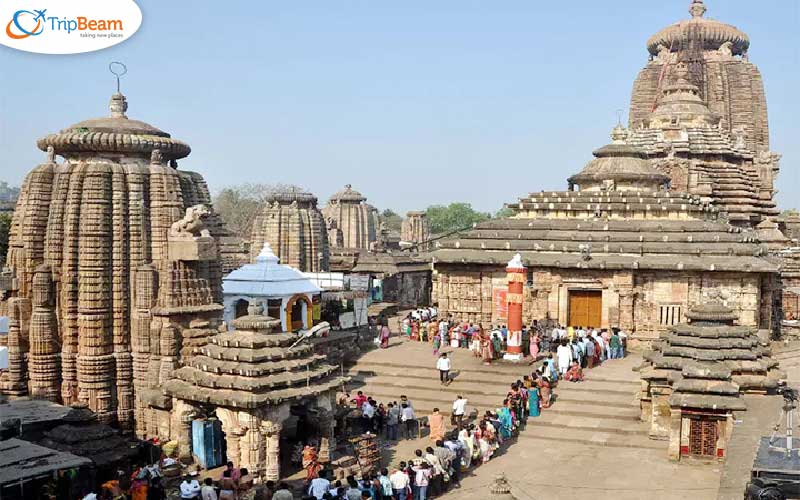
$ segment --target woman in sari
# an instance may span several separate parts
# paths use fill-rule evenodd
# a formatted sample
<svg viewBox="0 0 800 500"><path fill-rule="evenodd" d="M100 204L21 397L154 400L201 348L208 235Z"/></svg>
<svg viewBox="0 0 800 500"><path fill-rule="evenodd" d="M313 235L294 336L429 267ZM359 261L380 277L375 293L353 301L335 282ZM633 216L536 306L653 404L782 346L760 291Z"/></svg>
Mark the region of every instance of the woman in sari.
<svg viewBox="0 0 800 500"><path fill-rule="evenodd" d="M419 322L415 320L412 320L411 325L411 337L410 335L411 340L417 341L420 339L419 334Z"/></svg>
<svg viewBox="0 0 800 500"><path fill-rule="evenodd" d="M450 346L453 348L459 348L460 346L461 338L460 327L457 325L450 329Z"/></svg>
<svg viewBox="0 0 800 500"><path fill-rule="evenodd" d="M474 435L473 436L474 429L474 425L470 424L468 428L464 428L459 431L458 438L464 447L465 451L463 458L462 469L470 466L475 455L476 449Z"/></svg>
<svg viewBox="0 0 800 500"><path fill-rule="evenodd" d="M390 332L389 328L387 324L382 324L380 328L380 341L381 339L380 348L388 348L389 344Z"/></svg>
<svg viewBox="0 0 800 500"><path fill-rule="evenodd" d="M539 389L537 385L537 376L534 372L531 385L527 388L528 394L528 415L532 417L538 417L540 414L540 408Z"/></svg>
<svg viewBox="0 0 800 500"><path fill-rule="evenodd" d="M499 354L502 350L502 342L500 336L498 332L490 332L491 337L491 341L493 353L493 357L499 357Z"/></svg>
<svg viewBox="0 0 800 500"><path fill-rule="evenodd" d="M494 352L491 340L488 332L484 332L481 327L477 334L479 339L480 351L480 355L483 360L484 365L490 365L492 360L494 356Z"/></svg>
<svg viewBox="0 0 800 500"><path fill-rule="evenodd" d="M549 382L546 377L542 377L538 379L538 384L541 401L540 406L541 409L550 408L551 391L551 387Z"/></svg>
<svg viewBox="0 0 800 500"><path fill-rule="evenodd" d="M489 461L493 452L492 446L490 440L493 435L493 430L490 430L491 426L485 423L481 423L475 434L478 442L479 456L481 463L485 463Z"/></svg>
<svg viewBox="0 0 800 500"><path fill-rule="evenodd" d="M322 465L318 461L318 454L316 448L307 444L303 449L302 454L302 465L306 472L306 481L311 481L319 476L319 472L322 468Z"/></svg>
<svg viewBox="0 0 800 500"><path fill-rule="evenodd" d="M436 333L433 337L433 354L434 356L438 356L440 347L441 347L441 342L440 337L438 333Z"/></svg>
<svg viewBox="0 0 800 500"><path fill-rule="evenodd" d="M497 415L501 425L499 431L503 438L507 439L512 436L513 424L513 419L510 407L510 403L508 399L503 400L503 407L499 408L497 412Z"/></svg>
<svg viewBox="0 0 800 500"><path fill-rule="evenodd" d="M537 358L539 353L539 346L540 338L538 334L538 331L534 329L530 338L530 343L529 348L532 359L534 362Z"/></svg>

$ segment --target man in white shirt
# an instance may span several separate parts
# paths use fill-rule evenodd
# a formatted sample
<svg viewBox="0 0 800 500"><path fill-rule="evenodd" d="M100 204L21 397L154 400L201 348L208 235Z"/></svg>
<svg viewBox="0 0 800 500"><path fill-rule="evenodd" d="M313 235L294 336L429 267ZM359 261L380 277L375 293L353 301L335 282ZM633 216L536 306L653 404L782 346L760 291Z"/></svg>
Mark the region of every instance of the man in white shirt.
<svg viewBox="0 0 800 500"><path fill-rule="evenodd" d="M308 494L314 497L319 500L322 500L324 496L330 489L330 482L327 478L327 471L323 469L320 473L320 476L312 480L308 490Z"/></svg>
<svg viewBox="0 0 800 500"><path fill-rule="evenodd" d="M368 400L363 403L362 408L362 431L365 432L372 429L372 425L375 412L375 408L368 399Z"/></svg>
<svg viewBox="0 0 800 500"><path fill-rule="evenodd" d="M406 438L410 438L412 436L411 432L416 421L415 413L412 407L405 403L401 404L401 421L406 425L404 425L406 436Z"/></svg>
<svg viewBox="0 0 800 500"><path fill-rule="evenodd" d="M180 485L181 499L196 499L200 498L201 487L198 482L194 477L188 475L185 476L183 481Z"/></svg>
<svg viewBox="0 0 800 500"><path fill-rule="evenodd" d="M437 368L440 373L440 383L447 386L450 382L449 375L449 371L451 367L451 363L446 353L442 353L437 361Z"/></svg>
<svg viewBox="0 0 800 500"><path fill-rule="evenodd" d="M453 404L453 408L451 420L451 424L457 426L458 430L461 428L463 419L465 415L466 407L468 400L464 398L459 394Z"/></svg>
<svg viewBox="0 0 800 500"><path fill-rule="evenodd" d="M556 351L556 355L558 367L558 370L562 377L564 376L569 368L572 358L572 352L570 348L567 344L566 340L562 340Z"/></svg>
<svg viewBox="0 0 800 500"><path fill-rule="evenodd" d="M394 493L395 498L406 498L406 493L408 489L410 481L408 474L398 469L393 472L389 477Z"/></svg>

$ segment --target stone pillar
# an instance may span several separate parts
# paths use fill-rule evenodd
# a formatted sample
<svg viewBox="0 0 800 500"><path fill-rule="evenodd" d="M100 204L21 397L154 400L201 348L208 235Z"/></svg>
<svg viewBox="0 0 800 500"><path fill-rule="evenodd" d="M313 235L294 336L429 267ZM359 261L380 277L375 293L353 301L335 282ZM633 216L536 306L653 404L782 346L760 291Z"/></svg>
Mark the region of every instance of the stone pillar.
<svg viewBox="0 0 800 500"><path fill-rule="evenodd" d="M523 288L526 278L526 270L521 261L521 254L516 254L513 259L509 262L506 269L508 280L508 290L507 294L508 310L508 330L507 351L503 359L514 361L519 361L523 358L522 349L522 334L523 320L522 316L523 310Z"/></svg>
<svg viewBox="0 0 800 500"><path fill-rule="evenodd" d="M193 408L189 407L188 411L185 411L179 415L178 458L182 463L190 463L193 461L192 450L192 423L196 416Z"/></svg>
<svg viewBox="0 0 800 500"><path fill-rule="evenodd" d="M30 346L29 363L30 393L32 397L58 402L60 398L60 385L59 356L57 346L57 327L54 310L55 306L54 290L50 266L43 264L38 267L34 275L32 290L33 307L30 326Z"/></svg>
<svg viewBox="0 0 800 500"><path fill-rule="evenodd" d="M669 442L668 447L668 458L673 461L680 461L680 456L682 425L682 413L680 408L672 408L670 416Z"/></svg>
<svg viewBox="0 0 800 500"><path fill-rule="evenodd" d="M267 450L266 457L266 473L265 471L266 480L278 481L280 476L280 433L282 429L282 423L266 422L262 425L267 436L266 445Z"/></svg>

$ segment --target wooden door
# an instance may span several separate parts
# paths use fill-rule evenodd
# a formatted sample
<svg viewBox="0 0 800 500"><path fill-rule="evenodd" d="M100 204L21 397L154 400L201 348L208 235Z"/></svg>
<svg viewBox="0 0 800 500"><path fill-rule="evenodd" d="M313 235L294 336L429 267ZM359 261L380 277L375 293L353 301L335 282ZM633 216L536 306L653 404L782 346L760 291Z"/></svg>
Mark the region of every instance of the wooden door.
<svg viewBox="0 0 800 500"><path fill-rule="evenodd" d="M716 456L717 428L717 423L715 420L706 418L694 418L690 420L689 445L689 454L697 456L705 456L712 457Z"/></svg>
<svg viewBox="0 0 800 500"><path fill-rule="evenodd" d="M577 326L600 328L602 317L602 292L598 290L571 290L569 294L568 314L569 318L568 326L579 327Z"/></svg>

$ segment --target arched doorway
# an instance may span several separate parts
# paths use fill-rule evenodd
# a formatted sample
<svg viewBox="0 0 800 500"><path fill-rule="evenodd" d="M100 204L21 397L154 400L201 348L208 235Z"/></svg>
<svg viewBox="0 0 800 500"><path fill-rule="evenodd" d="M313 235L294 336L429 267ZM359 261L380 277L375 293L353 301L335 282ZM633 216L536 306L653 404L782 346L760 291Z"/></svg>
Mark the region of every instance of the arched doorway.
<svg viewBox="0 0 800 500"><path fill-rule="evenodd" d="M244 316L248 315L249 302L244 299L240 299L235 302L234 311L234 319Z"/></svg>
<svg viewBox="0 0 800 500"><path fill-rule="evenodd" d="M304 295L295 295L287 302L286 309L286 326L288 330L293 331L299 330L305 328L310 328L312 324L312 305L308 298Z"/></svg>

